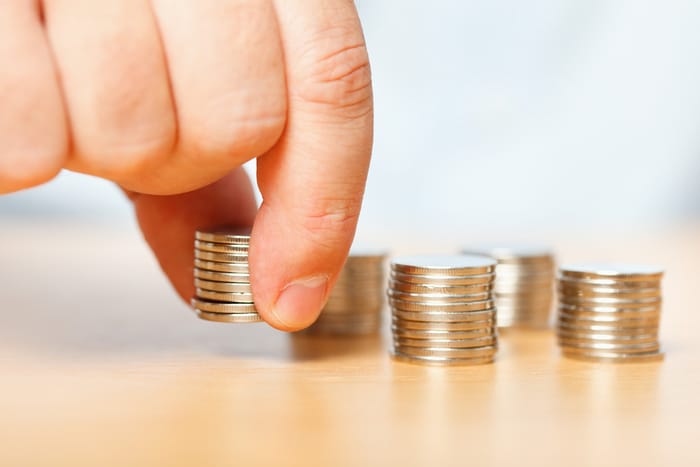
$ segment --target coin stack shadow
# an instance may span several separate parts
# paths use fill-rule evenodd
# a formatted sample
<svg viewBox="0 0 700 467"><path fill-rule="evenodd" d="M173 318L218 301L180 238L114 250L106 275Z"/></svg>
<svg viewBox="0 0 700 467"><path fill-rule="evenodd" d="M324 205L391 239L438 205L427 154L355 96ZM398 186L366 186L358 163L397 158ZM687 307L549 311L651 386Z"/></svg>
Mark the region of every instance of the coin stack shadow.
<svg viewBox="0 0 700 467"><path fill-rule="evenodd" d="M209 230L200 230L195 233L194 254L194 279L196 291L191 303L199 318L211 321L231 323L246 323L262 321L253 302L248 265L248 249L250 237L250 228L220 227Z"/></svg>
<svg viewBox="0 0 700 467"><path fill-rule="evenodd" d="M658 338L662 296L661 289L662 269L650 266L615 264L604 265L580 264L560 267L558 282L559 304L557 335L564 356L589 361L626 362L656 361L663 358Z"/></svg>
<svg viewBox="0 0 700 467"><path fill-rule="evenodd" d="M492 290L495 274L495 260L482 256L457 255L453 256L419 256L394 258L391 265L388 294L392 315L393 355L395 359L412 363L439 365L470 365L493 362L497 349L496 312L492 295Z"/></svg>
<svg viewBox="0 0 700 467"><path fill-rule="evenodd" d="M385 303L384 288L384 263L386 256L382 254L350 254L339 276L331 294L317 321L304 332L311 334L364 335L376 333L380 329L382 312Z"/></svg>
<svg viewBox="0 0 700 467"><path fill-rule="evenodd" d="M501 246L493 247L464 249L463 253L485 255L491 257L497 261L494 294L497 310L497 327L548 328L550 323L553 298L553 290L555 275L554 271L555 261L550 249L527 246Z"/></svg>

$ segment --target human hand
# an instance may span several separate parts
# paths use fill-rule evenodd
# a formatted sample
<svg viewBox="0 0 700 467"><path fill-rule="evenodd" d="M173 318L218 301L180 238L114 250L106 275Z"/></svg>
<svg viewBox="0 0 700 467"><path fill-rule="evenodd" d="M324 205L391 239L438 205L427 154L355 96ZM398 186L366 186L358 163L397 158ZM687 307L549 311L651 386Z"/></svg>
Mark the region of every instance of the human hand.
<svg viewBox="0 0 700 467"><path fill-rule="evenodd" d="M63 168L113 180L130 193L143 234L180 296L187 301L192 296L193 234L196 228L222 224L253 225L250 252L251 282L258 311L269 324L284 330L302 329L314 321L342 266L354 234L370 158L372 135L372 97L367 53L353 2L348 0L19 0L0 3L0 193L27 188L47 181ZM240 164L257 156L257 181L264 200L258 213L251 185Z"/></svg>

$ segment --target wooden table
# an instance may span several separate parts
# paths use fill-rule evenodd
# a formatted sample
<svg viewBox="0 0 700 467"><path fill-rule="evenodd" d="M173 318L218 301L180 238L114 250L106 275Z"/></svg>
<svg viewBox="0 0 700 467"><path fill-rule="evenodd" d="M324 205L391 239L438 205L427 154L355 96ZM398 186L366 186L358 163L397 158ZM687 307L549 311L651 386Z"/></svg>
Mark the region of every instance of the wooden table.
<svg viewBox="0 0 700 467"><path fill-rule="evenodd" d="M700 226L643 234L596 232L541 235L556 246L563 260L610 259L660 263L667 268L662 339L668 355L663 363L616 365L579 362L560 358L551 332L504 331L496 364L463 368L433 368L394 362L387 356L387 337L353 339L294 337L261 325L227 325L200 321L176 299L135 230L115 231L93 226L35 225L0 220L0 307L0 465L242 465L531 465L700 465L700 312L696 295L700 293Z"/></svg>

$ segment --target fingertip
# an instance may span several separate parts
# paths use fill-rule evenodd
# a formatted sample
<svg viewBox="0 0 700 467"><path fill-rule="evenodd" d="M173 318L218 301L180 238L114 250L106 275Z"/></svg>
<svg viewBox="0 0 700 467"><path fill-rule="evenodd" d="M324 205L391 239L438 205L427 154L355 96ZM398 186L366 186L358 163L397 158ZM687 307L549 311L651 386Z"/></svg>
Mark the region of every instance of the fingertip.
<svg viewBox="0 0 700 467"><path fill-rule="evenodd" d="M316 321L325 303L328 291L328 275L317 275L310 277L294 280L283 288L271 310L270 314L273 320L270 324L279 329L287 331L296 331L306 328Z"/></svg>

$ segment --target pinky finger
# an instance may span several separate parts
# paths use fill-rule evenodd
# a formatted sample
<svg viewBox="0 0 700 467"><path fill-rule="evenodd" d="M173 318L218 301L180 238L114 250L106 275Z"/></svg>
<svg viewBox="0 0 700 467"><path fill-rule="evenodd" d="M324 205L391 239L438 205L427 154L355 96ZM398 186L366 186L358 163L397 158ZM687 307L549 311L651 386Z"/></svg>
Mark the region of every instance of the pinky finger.
<svg viewBox="0 0 700 467"><path fill-rule="evenodd" d="M49 47L41 23L39 7L36 1L28 0L0 1L0 82L0 189L0 193L7 193L40 184L53 178L63 166L68 150L68 130L58 81Z"/></svg>

